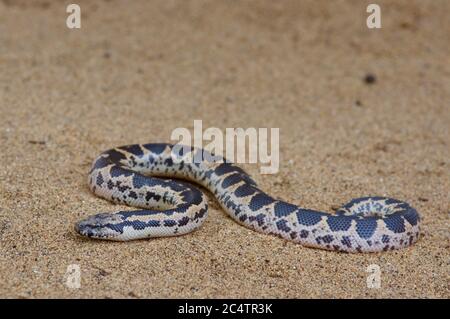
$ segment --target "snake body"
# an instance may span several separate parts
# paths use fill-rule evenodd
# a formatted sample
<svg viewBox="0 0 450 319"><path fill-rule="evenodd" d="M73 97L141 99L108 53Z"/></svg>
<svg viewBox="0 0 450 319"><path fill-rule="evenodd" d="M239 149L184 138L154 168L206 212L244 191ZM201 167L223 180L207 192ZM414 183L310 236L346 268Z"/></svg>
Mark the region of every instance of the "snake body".
<svg viewBox="0 0 450 319"><path fill-rule="evenodd" d="M208 206L206 196L195 187L177 179L184 179L201 185L210 191L230 217L240 224L259 232L271 234L311 247L346 252L376 252L396 249L408 246L416 242L419 237L420 215L408 203L388 197L367 197L354 199L340 208L333 214L303 208L273 198L258 188L254 180L239 167L202 149L190 148L158 143L160 144L138 144L119 147L104 152L97 157L88 176L89 188L98 196L114 202L137 207L142 210L97 214L76 223L75 229L80 235L95 238L122 241L154 237L172 236L186 234L200 227L207 215Z"/></svg>

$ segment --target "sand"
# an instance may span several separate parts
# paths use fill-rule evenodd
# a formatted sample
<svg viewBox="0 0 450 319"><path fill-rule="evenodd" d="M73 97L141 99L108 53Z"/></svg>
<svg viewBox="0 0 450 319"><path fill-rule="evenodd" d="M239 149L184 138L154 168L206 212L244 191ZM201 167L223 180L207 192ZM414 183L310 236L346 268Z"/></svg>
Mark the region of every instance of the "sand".
<svg viewBox="0 0 450 319"><path fill-rule="evenodd" d="M125 298L268 297L282 298L425 297L449 298L450 132L450 54L448 1L377 1L382 7L382 29L370 30L365 26L367 1L77 1L82 11L82 29L72 31L65 26L67 1L5 1L0 4L0 289L0 297L38 298L73 297ZM280 173L261 176L257 165L243 165L264 190L277 197L302 206L329 211L355 197L379 194L402 199L412 204L423 216L421 241L408 249L376 254L343 254L308 248L244 228L231 220L211 197L209 218L198 232L179 237L121 243L85 240L76 235L72 226L77 220L100 211L123 209L96 197L88 190L86 178L92 160L102 151L118 145L151 142L170 142L170 133L177 127L192 128L194 118L203 120L203 127L280 127ZM79 289L67 287L66 274L69 265L79 265L82 283ZM373 263L380 267L381 288L367 288L367 267ZM372 84L364 80L368 74L375 78Z"/></svg>

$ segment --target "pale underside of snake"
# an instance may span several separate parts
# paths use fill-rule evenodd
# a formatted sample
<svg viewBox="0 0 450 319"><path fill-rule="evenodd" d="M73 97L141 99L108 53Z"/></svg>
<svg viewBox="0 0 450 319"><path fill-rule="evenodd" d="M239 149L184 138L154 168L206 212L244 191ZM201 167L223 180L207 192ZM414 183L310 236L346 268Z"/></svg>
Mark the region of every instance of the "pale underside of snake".
<svg viewBox="0 0 450 319"><path fill-rule="evenodd" d="M141 208L141 210L96 214L76 223L75 229L80 235L100 239L123 241L138 239L181 235L191 232L200 227L208 214L207 197L198 188L177 179L182 179L199 184L209 190L215 197L227 214L238 223L259 232L272 234L305 246L345 252L376 252L402 248L413 244L419 237L420 215L408 203L390 198L375 196L354 199L340 208L333 214L307 209L275 199L259 189L253 179L240 168L218 156L213 156L205 150L160 143L162 144L138 144L119 147L101 153L94 162L88 177L89 187L98 196L114 202Z"/></svg>

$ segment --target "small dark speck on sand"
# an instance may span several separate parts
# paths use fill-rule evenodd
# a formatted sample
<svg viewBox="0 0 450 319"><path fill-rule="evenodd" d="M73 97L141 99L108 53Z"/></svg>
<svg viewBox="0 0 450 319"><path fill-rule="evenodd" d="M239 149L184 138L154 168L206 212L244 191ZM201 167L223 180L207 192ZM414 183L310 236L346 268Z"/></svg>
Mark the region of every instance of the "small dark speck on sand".
<svg viewBox="0 0 450 319"><path fill-rule="evenodd" d="M44 145L47 143L45 141L31 140L27 141L31 144L35 144Z"/></svg>
<svg viewBox="0 0 450 319"><path fill-rule="evenodd" d="M362 102L360 100L356 100L355 103L356 106L362 106Z"/></svg>
<svg viewBox="0 0 450 319"><path fill-rule="evenodd" d="M135 293L132 291L131 290L128 294L129 297L135 298L139 298L139 296Z"/></svg>
<svg viewBox="0 0 450 319"><path fill-rule="evenodd" d="M376 81L376 76L373 74L368 73L364 78L364 82L367 84L374 84Z"/></svg>

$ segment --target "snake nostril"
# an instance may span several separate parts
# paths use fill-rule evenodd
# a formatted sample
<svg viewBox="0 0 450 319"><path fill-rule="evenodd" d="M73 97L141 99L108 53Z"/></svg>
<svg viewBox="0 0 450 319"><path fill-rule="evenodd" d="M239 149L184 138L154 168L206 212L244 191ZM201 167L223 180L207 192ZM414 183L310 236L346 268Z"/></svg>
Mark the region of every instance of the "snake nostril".
<svg viewBox="0 0 450 319"><path fill-rule="evenodd" d="M86 228L87 224L85 220L81 220L83 221L76 222L74 226L75 231L77 231L79 233L83 232Z"/></svg>
<svg viewBox="0 0 450 319"><path fill-rule="evenodd" d="M75 223L74 228L74 230L79 234L83 236L87 236L89 232L89 226L85 224L87 223L85 221L82 221Z"/></svg>

